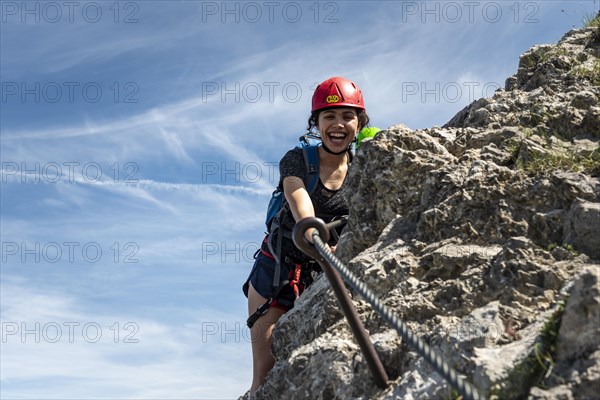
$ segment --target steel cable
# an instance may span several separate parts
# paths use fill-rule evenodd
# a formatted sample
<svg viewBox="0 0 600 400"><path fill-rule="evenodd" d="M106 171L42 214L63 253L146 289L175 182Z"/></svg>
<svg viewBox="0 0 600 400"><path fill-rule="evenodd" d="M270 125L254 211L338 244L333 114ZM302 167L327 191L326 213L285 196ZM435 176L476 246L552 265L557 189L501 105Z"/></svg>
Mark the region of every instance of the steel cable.
<svg viewBox="0 0 600 400"><path fill-rule="evenodd" d="M334 255L329 250L325 244L321 239L317 230L315 230L312 236L314 244L321 256L332 266L338 271L345 281L365 299L381 317L398 331L403 339L433 366L452 387L454 387L463 398L469 400L479 400L484 398L475 387L460 376L447 362L419 337L413 334L409 327L368 288L365 283L360 280Z"/></svg>

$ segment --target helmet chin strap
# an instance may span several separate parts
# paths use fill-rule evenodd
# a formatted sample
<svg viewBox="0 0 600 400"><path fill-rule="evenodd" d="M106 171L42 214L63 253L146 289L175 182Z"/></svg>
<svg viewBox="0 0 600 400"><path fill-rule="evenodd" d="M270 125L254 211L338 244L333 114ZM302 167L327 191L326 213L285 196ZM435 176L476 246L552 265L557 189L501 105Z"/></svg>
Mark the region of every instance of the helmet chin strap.
<svg viewBox="0 0 600 400"><path fill-rule="evenodd" d="M321 142L321 147L328 153L334 155L340 155L344 154L349 150L351 145L346 149L339 152L334 152L326 146L324 142Z"/></svg>

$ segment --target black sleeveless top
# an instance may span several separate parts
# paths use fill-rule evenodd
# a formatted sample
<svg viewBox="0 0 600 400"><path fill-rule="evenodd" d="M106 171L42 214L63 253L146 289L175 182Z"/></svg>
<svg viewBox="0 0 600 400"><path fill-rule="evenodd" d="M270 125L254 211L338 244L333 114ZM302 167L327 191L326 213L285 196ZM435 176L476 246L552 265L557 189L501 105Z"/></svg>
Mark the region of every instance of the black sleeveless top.
<svg viewBox="0 0 600 400"><path fill-rule="evenodd" d="M323 219L326 222L330 222L334 217L339 216L348 215L349 210L345 190L345 181L339 190L331 190L325 187L319 178L317 186L314 191L310 196L312 201L316 216ZM306 167L302 150L303 149L295 148L286 153L279 163L280 175L279 188L283 191L283 178L290 176L294 176L304 180L306 176ZM282 240L282 260L285 260L286 257L295 263L304 263L312 260L294 245L293 240L284 236ZM289 207L282 215L282 225L286 231L291 232L296 222ZM275 233L271 243L276 243L278 231ZM334 245L336 241L330 240L329 244Z"/></svg>

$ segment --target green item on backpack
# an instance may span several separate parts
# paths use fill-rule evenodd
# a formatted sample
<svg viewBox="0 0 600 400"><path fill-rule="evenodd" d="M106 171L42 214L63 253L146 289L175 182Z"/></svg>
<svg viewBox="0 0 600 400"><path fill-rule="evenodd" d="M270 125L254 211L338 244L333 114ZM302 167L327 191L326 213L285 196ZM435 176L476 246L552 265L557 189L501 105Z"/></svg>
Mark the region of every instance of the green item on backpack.
<svg viewBox="0 0 600 400"><path fill-rule="evenodd" d="M369 140L375 136L375 134L381 131L381 129L376 127L364 127L359 133L357 137L357 141L356 146L357 150L362 141Z"/></svg>

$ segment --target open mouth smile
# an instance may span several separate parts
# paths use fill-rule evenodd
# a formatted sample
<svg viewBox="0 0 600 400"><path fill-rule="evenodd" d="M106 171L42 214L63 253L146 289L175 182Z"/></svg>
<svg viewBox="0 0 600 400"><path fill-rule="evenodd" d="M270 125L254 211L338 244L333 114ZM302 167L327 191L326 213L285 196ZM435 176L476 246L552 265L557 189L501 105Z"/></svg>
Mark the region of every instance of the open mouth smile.
<svg viewBox="0 0 600 400"><path fill-rule="evenodd" d="M329 140L330 140L332 144L340 145L343 144L346 138L346 133L336 132L332 132L328 133Z"/></svg>

